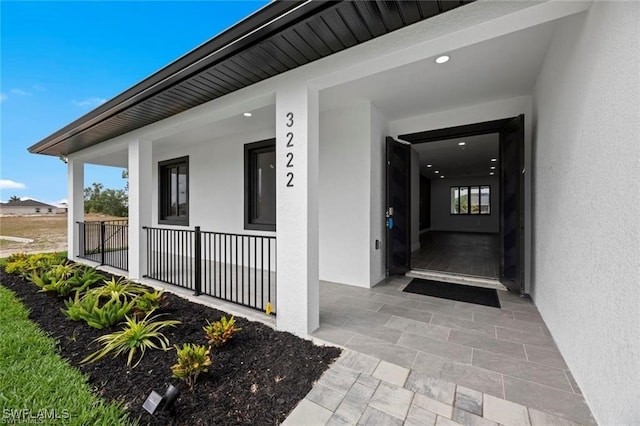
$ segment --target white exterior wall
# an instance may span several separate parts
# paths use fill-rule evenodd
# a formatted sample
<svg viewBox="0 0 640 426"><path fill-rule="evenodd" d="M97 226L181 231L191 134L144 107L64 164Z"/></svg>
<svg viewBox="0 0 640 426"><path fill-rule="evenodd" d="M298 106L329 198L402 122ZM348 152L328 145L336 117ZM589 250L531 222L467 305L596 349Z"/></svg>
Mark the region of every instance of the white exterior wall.
<svg viewBox="0 0 640 426"><path fill-rule="evenodd" d="M244 229L244 144L275 138L275 129L267 129L206 140L194 145L180 145L178 138L175 145L159 147L153 151L153 181L150 189L152 193L152 226L158 226L158 163L163 161L185 156L189 156L189 230L199 225L203 231L209 231L258 235L274 235L276 233ZM167 228L183 229L186 227L161 224Z"/></svg>
<svg viewBox="0 0 640 426"><path fill-rule="evenodd" d="M384 244L386 237L386 219L385 215L386 205L386 149L385 140L389 133L389 120L372 104L371 109L371 161L370 184L371 200L370 217L370 241L369 245L370 261L370 287L383 280L386 275L386 248ZM376 241L380 242L376 249Z"/></svg>
<svg viewBox="0 0 640 426"><path fill-rule="evenodd" d="M0 206L0 214L7 215L46 215L63 214L67 211L63 208L52 207L38 207L16 206ZM49 208L53 211L50 212L48 210ZM39 208L39 211L35 210Z"/></svg>
<svg viewBox="0 0 640 426"><path fill-rule="evenodd" d="M640 222L636 205L640 187L640 2L594 2L588 13L576 16L557 29L538 78L534 94L535 121L534 240L534 275L531 293L597 420L602 425L631 425L640 423L640 285Z"/></svg>
<svg viewBox="0 0 640 426"><path fill-rule="evenodd" d="M323 112L320 117L320 279L364 287L370 287L369 248L370 236L371 158L371 103L363 101L357 105Z"/></svg>

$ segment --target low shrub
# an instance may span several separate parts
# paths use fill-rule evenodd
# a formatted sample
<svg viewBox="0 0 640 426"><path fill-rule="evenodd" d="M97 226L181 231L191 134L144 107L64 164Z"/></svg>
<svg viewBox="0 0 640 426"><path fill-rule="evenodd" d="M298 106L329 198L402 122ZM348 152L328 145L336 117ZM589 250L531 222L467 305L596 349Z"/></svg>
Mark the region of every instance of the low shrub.
<svg viewBox="0 0 640 426"><path fill-rule="evenodd" d="M146 291L135 298L135 314L139 317L143 317L156 309L166 306L166 298L162 290L157 290L153 291Z"/></svg>
<svg viewBox="0 0 640 426"><path fill-rule="evenodd" d="M32 282L40 288L44 292L53 292L61 296L68 296L74 289L74 285L68 280L74 273L77 267L71 264L61 264L59 265L54 265L44 269L32 271L28 277L28 280Z"/></svg>
<svg viewBox="0 0 640 426"><path fill-rule="evenodd" d="M207 339L209 343L217 347L221 346L231 339L235 333L241 331L241 328L235 327L235 318L232 316L227 320L226 316L222 316L220 320L213 323L207 322L207 326L203 327Z"/></svg>
<svg viewBox="0 0 640 426"><path fill-rule="evenodd" d="M69 318L75 321L84 321L90 326L97 329L102 329L114 325L123 320L128 313L132 310L135 304L134 300L128 301L125 299L112 298L101 307L99 305L99 296L91 292L87 292L81 298L77 292L76 297L65 302L66 309L62 309L63 313Z"/></svg>
<svg viewBox="0 0 640 426"><path fill-rule="evenodd" d="M210 349L202 345L190 344L184 343L181 349L176 345L177 355L177 363L171 367L172 372L174 377L184 380L192 391L199 374L208 371L207 367L211 365Z"/></svg>
<svg viewBox="0 0 640 426"><path fill-rule="evenodd" d="M14 253L4 259L2 263L7 273L22 275L22 276L27 277L34 272L38 274L49 269L54 266L67 264L66 252L61 253L42 253L29 255L24 253Z"/></svg>
<svg viewBox="0 0 640 426"><path fill-rule="evenodd" d="M102 280L106 280L106 277L98 272L95 268L85 266L83 267L77 267L73 274L67 281L74 289L78 293L82 292L89 288L94 284Z"/></svg>
<svg viewBox="0 0 640 426"><path fill-rule="evenodd" d="M127 366L133 368L137 366L144 356L146 349L152 349L167 350L169 346L168 338L158 330L167 327L174 327L182 322L175 320L159 320L160 314L151 318L149 314L140 320L133 317L125 317L125 322L122 330L98 337L94 340L103 344L102 348L83 359L82 363L94 362L102 358L108 354L114 351L114 358L123 353L128 351ZM140 349L140 357L136 363L131 367L134 355Z"/></svg>
<svg viewBox="0 0 640 426"><path fill-rule="evenodd" d="M100 297L104 297L108 299L118 299L123 298L132 299L140 295L148 292L145 288L124 278L120 278L116 280L116 278L107 281L105 280L103 285L90 289L93 293Z"/></svg>

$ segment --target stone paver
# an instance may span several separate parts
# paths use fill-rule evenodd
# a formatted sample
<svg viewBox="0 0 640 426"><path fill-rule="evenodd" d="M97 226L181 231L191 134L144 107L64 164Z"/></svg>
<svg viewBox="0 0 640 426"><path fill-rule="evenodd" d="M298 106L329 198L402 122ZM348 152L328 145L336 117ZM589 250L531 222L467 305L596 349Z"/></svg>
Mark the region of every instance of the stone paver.
<svg viewBox="0 0 640 426"><path fill-rule="evenodd" d="M407 414L409 407L414 396L414 393L406 389L385 382L381 382L370 401L369 404L372 407L389 414L401 420L404 420Z"/></svg>
<svg viewBox="0 0 640 426"><path fill-rule="evenodd" d="M390 363L386 361L380 361L380 362L374 372L373 377L398 386L404 386L410 371L409 369Z"/></svg>
<svg viewBox="0 0 640 426"><path fill-rule="evenodd" d="M506 426L530 426L530 423L527 408L521 405L502 399L497 398L487 394L484 399L484 408L483 406L484 417Z"/></svg>
<svg viewBox="0 0 640 426"><path fill-rule="evenodd" d="M478 416L482 416L483 400L483 396L481 392L460 386L457 386L456 393L456 400L455 404L456 408L463 410L467 412L472 413Z"/></svg>
<svg viewBox="0 0 640 426"><path fill-rule="evenodd" d="M297 426L301 425L314 426L322 426L326 424L333 414L332 411L318 405L305 398L300 402L283 423L283 426Z"/></svg>
<svg viewBox="0 0 640 426"><path fill-rule="evenodd" d="M292 412L284 424L291 425L377 425L440 426L462 425L473 426L519 425L532 426L554 425L565 426L592 425L596 422L535 307L530 301L499 291L503 309L482 307L401 292L410 279L404 278L391 280L370 290L328 283L321 283L322 317L326 322L311 336L348 348Z"/></svg>

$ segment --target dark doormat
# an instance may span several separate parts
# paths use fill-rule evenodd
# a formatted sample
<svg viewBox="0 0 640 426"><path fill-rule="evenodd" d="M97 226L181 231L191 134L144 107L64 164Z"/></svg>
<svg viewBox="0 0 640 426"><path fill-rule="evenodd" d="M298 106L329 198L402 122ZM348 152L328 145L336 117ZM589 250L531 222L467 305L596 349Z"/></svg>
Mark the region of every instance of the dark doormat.
<svg viewBox="0 0 640 426"><path fill-rule="evenodd" d="M414 278L402 291L418 294L441 298L458 301L477 304L499 308L501 308L496 289L484 288L458 284Z"/></svg>

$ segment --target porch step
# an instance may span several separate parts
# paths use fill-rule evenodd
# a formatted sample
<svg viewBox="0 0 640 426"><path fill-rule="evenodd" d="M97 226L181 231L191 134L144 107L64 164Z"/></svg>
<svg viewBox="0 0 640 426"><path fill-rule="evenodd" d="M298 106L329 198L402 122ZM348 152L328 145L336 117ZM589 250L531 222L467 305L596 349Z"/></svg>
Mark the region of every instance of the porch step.
<svg viewBox="0 0 640 426"><path fill-rule="evenodd" d="M412 270L405 274L407 277L424 279L429 279L438 281L447 282L466 285L508 291L507 287L495 279L481 277L468 275L445 272L425 270Z"/></svg>

